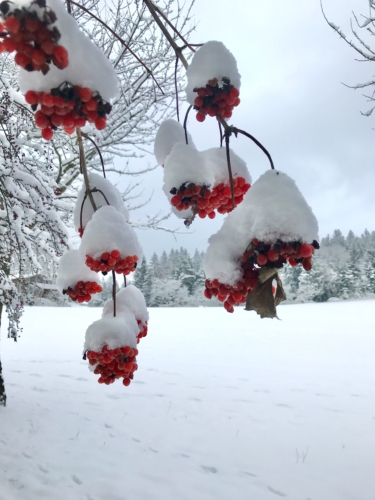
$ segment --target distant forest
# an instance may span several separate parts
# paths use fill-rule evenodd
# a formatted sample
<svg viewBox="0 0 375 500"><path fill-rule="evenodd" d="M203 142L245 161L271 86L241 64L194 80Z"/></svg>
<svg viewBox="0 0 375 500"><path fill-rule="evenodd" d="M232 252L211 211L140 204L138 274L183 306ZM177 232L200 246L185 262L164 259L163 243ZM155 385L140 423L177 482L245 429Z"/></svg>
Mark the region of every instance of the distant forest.
<svg viewBox="0 0 375 500"><path fill-rule="evenodd" d="M375 232L366 231L360 236L356 236L352 231L345 237L340 230L335 230L332 236L327 236L321 240L321 249L314 254L312 271L305 272L301 266L295 267L287 266L280 272L288 302L305 302L310 301L323 302L332 298L345 299L365 298L375 297ZM143 291L149 307L175 307L218 306L222 304L215 299L208 300L203 296L205 278L202 266L204 253L196 251L192 257L185 248L171 250L168 255L165 251L161 256L154 254L149 261L143 260L133 277L133 283ZM94 297L90 305L99 307L111 294L111 283L105 281L103 293Z"/></svg>

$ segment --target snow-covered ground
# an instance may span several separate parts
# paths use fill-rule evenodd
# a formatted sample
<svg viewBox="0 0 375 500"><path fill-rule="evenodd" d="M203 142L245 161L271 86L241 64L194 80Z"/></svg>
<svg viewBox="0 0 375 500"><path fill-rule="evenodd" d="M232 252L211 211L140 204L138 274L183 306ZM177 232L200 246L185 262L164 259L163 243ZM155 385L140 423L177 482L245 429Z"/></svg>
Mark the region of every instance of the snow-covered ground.
<svg viewBox="0 0 375 500"><path fill-rule="evenodd" d="M261 320L253 313L238 310L232 315L219 308L175 309L154 309L150 311L149 335L140 342L139 367L133 383L127 388L118 382L110 387L99 385L81 357L84 333L88 325L100 317L100 310L89 308L29 308L24 315L24 332L18 343L2 338L2 358L8 395L8 407L0 409L0 500L274 500L281 498L296 500L375 500L375 300L281 306L278 312L283 321Z"/></svg>

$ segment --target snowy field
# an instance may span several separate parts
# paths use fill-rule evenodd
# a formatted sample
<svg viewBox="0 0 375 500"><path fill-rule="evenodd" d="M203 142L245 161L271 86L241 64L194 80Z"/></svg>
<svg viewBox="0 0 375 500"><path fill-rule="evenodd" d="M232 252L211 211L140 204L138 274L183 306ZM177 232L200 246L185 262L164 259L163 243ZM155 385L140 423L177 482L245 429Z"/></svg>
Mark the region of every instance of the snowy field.
<svg viewBox="0 0 375 500"><path fill-rule="evenodd" d="M0 500L275 500L282 498L297 500L375 500L375 300L298 305L279 307L281 320L261 320L253 313L238 310L231 315L218 308L180 309L151 309L149 335L140 342L139 366L134 382L127 388L118 382L110 387L99 385L81 357L84 333L88 325L100 317L100 310L89 308L29 308L23 320L24 332L18 343L2 338L2 358L9 406L0 409Z"/></svg>

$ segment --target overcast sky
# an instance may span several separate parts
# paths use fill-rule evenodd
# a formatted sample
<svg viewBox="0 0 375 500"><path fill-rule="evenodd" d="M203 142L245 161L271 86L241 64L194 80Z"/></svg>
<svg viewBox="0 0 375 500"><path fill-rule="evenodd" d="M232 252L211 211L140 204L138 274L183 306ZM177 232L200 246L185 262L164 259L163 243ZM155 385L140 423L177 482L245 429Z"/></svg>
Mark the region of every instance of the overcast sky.
<svg viewBox="0 0 375 500"><path fill-rule="evenodd" d="M270 152L278 169L288 174L294 179L318 218L321 238L339 227L345 234L351 229L359 235L364 229L375 230L375 170L374 166L375 146L375 117L365 118L360 113L372 108L361 90L354 91L344 86L372 80L375 70L375 63L355 62L356 53L339 38L324 20L318 0L286 0L279 2L272 0L196 0L194 10L197 28L191 39L194 44L216 39L222 41L235 56L242 79L240 104L229 123L246 130L260 140ZM158 231L138 232L146 256L181 246L187 247L190 251L207 249L207 238L221 227L223 216L218 216L213 220L195 220L189 234L180 220L172 215L165 225L172 228L179 228L183 234L172 235ZM324 0L323 5L328 18L349 35L352 9L359 15L368 13L368 0ZM267 157L250 141L242 136L231 144L233 149L246 161L254 182L269 166ZM162 167L145 177L144 184L146 191L155 193L152 202L144 209L132 215L133 220L140 219L161 209L168 213L168 203L162 191ZM217 124L213 118L198 124L192 113L188 126L198 150L218 146ZM150 157L145 163L154 161Z"/></svg>

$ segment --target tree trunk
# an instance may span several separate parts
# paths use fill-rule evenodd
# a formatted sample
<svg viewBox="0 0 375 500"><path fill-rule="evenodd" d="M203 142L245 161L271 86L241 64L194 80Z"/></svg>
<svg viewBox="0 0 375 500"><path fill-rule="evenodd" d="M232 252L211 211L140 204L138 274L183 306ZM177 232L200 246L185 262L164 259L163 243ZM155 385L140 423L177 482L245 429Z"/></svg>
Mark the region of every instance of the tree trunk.
<svg viewBox="0 0 375 500"><path fill-rule="evenodd" d="M0 406L5 406L6 404L6 396L4 380L2 374L2 368L1 357L0 360ZM1 318L2 314L3 304L0 303L0 341L1 339Z"/></svg>

